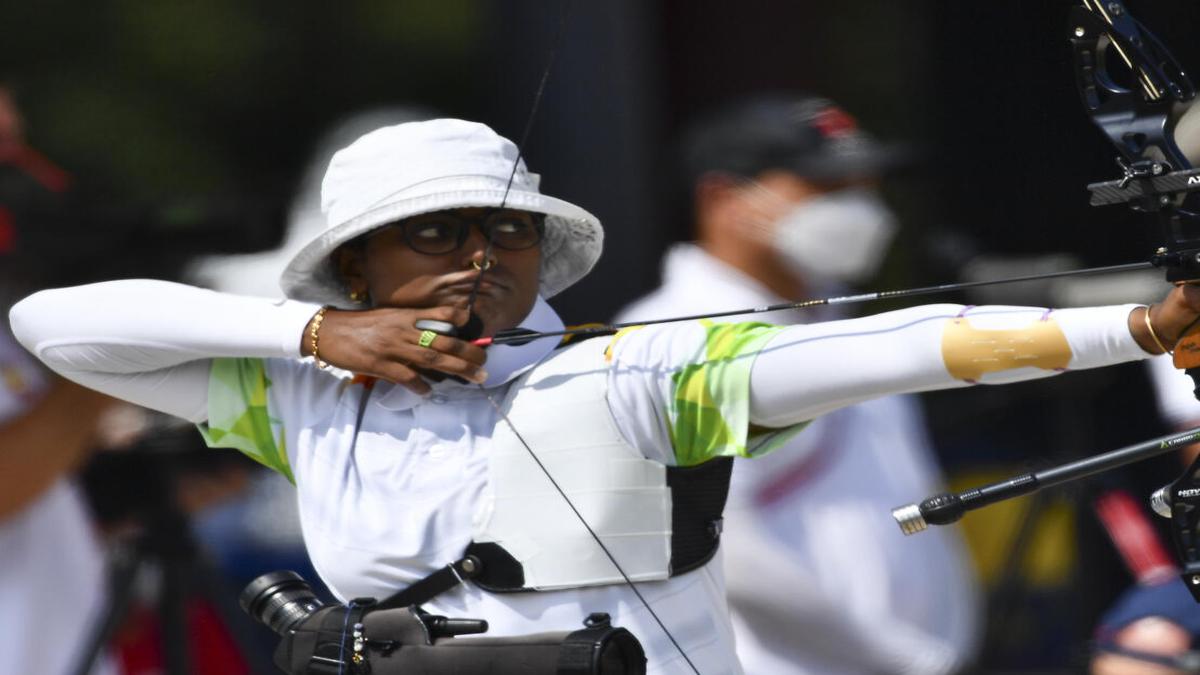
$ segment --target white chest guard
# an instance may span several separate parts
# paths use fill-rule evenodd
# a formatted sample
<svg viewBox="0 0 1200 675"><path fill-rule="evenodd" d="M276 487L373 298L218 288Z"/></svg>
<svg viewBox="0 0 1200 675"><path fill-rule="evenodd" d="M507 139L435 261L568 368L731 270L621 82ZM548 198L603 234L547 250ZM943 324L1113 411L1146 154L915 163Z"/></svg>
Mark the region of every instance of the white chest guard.
<svg viewBox="0 0 1200 675"><path fill-rule="evenodd" d="M523 583L502 583L502 590L547 590L624 582L616 568L550 480L547 471L632 580L661 580L671 576L672 538L672 491L668 484L666 465L647 459L620 435L606 400L608 370L603 352L609 340L595 339L561 349L513 383L500 406L511 425L500 418L494 428L489 466L489 487L475 518L472 549L496 552L493 543L519 565ZM493 556L484 556L484 567L495 566ZM531 455L530 448L545 468L544 472Z"/></svg>

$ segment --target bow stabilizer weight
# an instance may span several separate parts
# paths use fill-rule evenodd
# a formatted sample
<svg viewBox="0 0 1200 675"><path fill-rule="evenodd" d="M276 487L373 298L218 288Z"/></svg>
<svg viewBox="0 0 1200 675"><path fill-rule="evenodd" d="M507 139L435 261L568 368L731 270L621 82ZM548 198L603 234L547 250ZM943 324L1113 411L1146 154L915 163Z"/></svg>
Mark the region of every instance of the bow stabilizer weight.
<svg viewBox="0 0 1200 675"><path fill-rule="evenodd" d="M1021 496L1062 483L1080 479L1179 449L1193 443L1200 442L1200 427L1185 432L1175 433L1121 448L1099 455L954 493L944 493L929 497L918 504L910 504L893 509L892 514L904 534L911 535L927 529L929 525L946 525L957 521L968 512L997 502ZM1200 485L1200 479L1194 479L1185 486L1177 486L1178 482L1168 486L1173 504L1183 505L1178 510L1187 511L1193 524L1200 519ZM1200 547L1200 539L1189 539L1191 548ZM1194 574L1200 575L1200 558Z"/></svg>

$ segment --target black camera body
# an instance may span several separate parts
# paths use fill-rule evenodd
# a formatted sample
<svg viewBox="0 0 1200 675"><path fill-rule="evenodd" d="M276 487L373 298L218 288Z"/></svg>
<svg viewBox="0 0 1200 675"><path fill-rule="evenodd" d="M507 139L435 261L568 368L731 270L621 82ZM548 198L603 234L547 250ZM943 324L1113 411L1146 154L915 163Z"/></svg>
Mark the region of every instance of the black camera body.
<svg viewBox="0 0 1200 675"><path fill-rule="evenodd" d="M571 632L552 632L496 638L457 636L487 632L487 623L479 619L453 619L428 614L416 607L380 608L373 599L354 600L348 605L323 606L303 579L294 572L274 572L255 579L240 595L243 609L283 637L274 657L277 667L292 675L473 675L484 673L495 675L644 675L647 661L640 643L628 630L610 625L608 614L593 614L584 621L584 628Z"/></svg>

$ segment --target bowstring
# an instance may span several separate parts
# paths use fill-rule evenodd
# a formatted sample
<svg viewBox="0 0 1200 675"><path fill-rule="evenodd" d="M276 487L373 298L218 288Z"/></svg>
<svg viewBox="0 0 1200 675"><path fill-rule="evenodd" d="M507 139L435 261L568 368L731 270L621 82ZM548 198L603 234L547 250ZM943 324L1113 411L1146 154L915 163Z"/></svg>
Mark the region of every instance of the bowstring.
<svg viewBox="0 0 1200 675"><path fill-rule="evenodd" d="M599 536L586 520L533 450L521 435L502 408L483 387L479 385L486 398L554 487L563 498L569 507L622 577L625 583L629 587L678 651L695 674L699 675L698 669L670 631L645 598L612 553L603 543Z"/></svg>
<svg viewBox="0 0 1200 675"><path fill-rule="evenodd" d="M518 170L523 159L523 154L551 73L565 36L567 21L571 7L571 0L564 0L563 9L560 13L558 27L538 85L517 146L517 155L514 161L499 205L488 212L494 213L504 209ZM468 299L467 309L469 316L473 311L481 281L487 268L483 268L476 278L472 286ZM487 236L483 259L485 264L490 260L493 244L492 236Z"/></svg>
<svg viewBox="0 0 1200 675"><path fill-rule="evenodd" d="M700 675L699 670L665 624L642 594L611 552L529 445L504 411L482 385L477 385L499 416L512 432L609 560L638 599L694 673ZM550 51L517 147L517 155L512 167L500 204L492 212L496 212L505 208L509 194L524 155L524 151L551 72L564 39L572 0L564 0L556 35ZM468 315L473 310L481 280L489 267L484 267L476 277L468 299ZM483 259L485 266L490 259L493 243L491 236L487 236Z"/></svg>

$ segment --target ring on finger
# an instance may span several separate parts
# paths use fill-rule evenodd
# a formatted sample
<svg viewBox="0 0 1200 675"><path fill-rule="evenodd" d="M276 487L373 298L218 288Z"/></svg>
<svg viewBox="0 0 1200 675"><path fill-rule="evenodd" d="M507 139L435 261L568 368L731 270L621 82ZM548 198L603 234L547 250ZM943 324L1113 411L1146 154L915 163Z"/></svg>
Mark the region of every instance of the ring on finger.
<svg viewBox="0 0 1200 675"><path fill-rule="evenodd" d="M423 330L420 335L418 341L418 345L425 348L429 348L438 335L439 334L429 330Z"/></svg>

